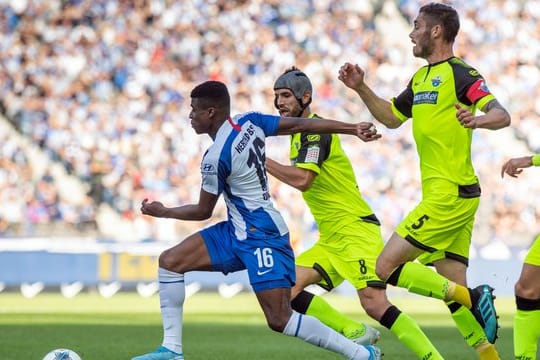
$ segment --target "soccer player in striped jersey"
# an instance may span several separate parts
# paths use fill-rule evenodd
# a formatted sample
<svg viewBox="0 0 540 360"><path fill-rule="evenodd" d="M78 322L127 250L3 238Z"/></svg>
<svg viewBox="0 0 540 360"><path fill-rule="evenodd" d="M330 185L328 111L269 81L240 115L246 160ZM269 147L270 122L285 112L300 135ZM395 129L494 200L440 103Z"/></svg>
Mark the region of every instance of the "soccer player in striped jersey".
<svg viewBox="0 0 540 360"><path fill-rule="evenodd" d="M481 285L473 289L467 287L466 273L475 215L479 204L480 186L471 161L472 132L480 128L496 130L510 125L510 116L487 87L484 79L476 70L453 54L453 44L459 30L459 17L455 9L443 3L430 3L421 7L409 37L413 44L413 55L426 60L428 64L415 73L404 91L390 101L378 96L364 81L364 71L357 65L346 63L340 69L339 78L346 86L356 91L373 116L388 128L398 128L410 117L420 162L422 185L422 200L399 225L386 244L377 261L376 273L389 284L405 288L415 293L445 300L459 330L468 344L476 350L481 359L499 359L498 354L493 344L497 338L498 324L491 286ZM428 268L427 264L434 264L437 273ZM476 108L485 113L475 117ZM420 263L413 262L417 257Z"/></svg>
<svg viewBox="0 0 540 360"><path fill-rule="evenodd" d="M515 360L535 360L537 357L537 352L538 342L540 338L540 234L533 243L524 261L523 267L519 278L515 286L515 295L517 311L514 317L514 327L513 332ZM540 166L540 154L509 159L502 167L501 174L503 178L505 173L512 177L517 177L526 168L533 166Z"/></svg>
<svg viewBox="0 0 540 360"><path fill-rule="evenodd" d="M184 274L190 271L220 271L225 274L247 269L250 282L270 328L283 334L300 338L312 344L341 354L348 359L367 360L377 360L381 358L380 348L370 345L364 346L357 344L313 317L292 311L290 301L291 288L295 282L294 254L289 242L289 232L281 214L273 207L268 186L265 159L265 140L267 136L285 135L303 131L344 133L357 136L365 141L377 140L380 136L372 124L367 122L352 124L329 120L313 122L309 119L280 117L253 112L231 117L229 93L225 84L215 81L207 81L195 87L191 93L191 124L196 133L209 135L214 141L204 155L201 164L202 183L198 203L173 207L164 206L161 202L144 200L140 212L150 216L183 220L203 220L211 217L219 196L223 195L227 209L228 219L193 234L160 255L158 272L160 301L164 335L162 345L154 351L134 358L132 360L183 360L182 331L183 304L185 297ZM271 353L260 357L272 357Z"/></svg>

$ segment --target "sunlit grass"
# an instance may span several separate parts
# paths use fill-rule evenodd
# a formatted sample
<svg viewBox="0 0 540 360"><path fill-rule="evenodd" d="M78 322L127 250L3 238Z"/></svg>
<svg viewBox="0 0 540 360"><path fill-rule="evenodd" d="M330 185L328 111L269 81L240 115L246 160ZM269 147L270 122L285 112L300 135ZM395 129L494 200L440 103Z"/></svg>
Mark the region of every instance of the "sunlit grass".
<svg viewBox="0 0 540 360"><path fill-rule="evenodd" d="M47 352L55 348L65 347L74 349L86 360L128 359L137 354L151 350L160 344L162 331L158 297L143 298L134 293L119 293L111 298L102 298L98 293L83 293L69 300L57 294L43 293L32 299L26 299L17 293L0 293L0 359L5 360L41 359ZM273 332L266 327L264 318L253 293L242 293L228 300L214 293L198 293L186 300L185 307L184 348L188 360L229 359L341 359L339 356L294 339ZM393 302L416 319L446 359L475 359L476 355L467 347L455 328L446 308L441 301L410 295L390 296ZM381 346L385 354L385 359L416 359L414 355L398 341L394 335L366 316L355 297L335 295L327 295L326 300L354 318L378 327L382 332ZM502 359L512 359L512 335L511 328L514 309L513 299L496 299L502 327L497 345Z"/></svg>

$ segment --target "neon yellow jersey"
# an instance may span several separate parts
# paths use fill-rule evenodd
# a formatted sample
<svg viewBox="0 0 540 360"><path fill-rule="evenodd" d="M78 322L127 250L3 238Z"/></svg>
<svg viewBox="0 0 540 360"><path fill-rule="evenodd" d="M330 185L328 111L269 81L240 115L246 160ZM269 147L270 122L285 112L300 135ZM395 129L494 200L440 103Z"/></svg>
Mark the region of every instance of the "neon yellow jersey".
<svg viewBox="0 0 540 360"><path fill-rule="evenodd" d="M479 183L471 159L471 152L472 130L464 128L457 119L455 103L459 103L462 107L470 109L473 113L495 98L488 89L481 75L459 58L453 57L444 61L422 67L414 75L405 90L399 95L392 99L392 112L404 122L409 118L413 119L413 133L416 143L419 156L424 197L431 194L456 192L456 185L467 185Z"/></svg>
<svg viewBox="0 0 540 360"><path fill-rule="evenodd" d="M342 149L339 137L335 134L320 134L298 133L291 135L290 160L293 166L310 170L318 174L315 178L310 188L302 193L303 197L311 211L319 228L321 235L335 233L344 226L373 214L373 212L360 193L352 166L348 158ZM373 217L364 221L379 222ZM318 118L316 114L311 114L310 118Z"/></svg>

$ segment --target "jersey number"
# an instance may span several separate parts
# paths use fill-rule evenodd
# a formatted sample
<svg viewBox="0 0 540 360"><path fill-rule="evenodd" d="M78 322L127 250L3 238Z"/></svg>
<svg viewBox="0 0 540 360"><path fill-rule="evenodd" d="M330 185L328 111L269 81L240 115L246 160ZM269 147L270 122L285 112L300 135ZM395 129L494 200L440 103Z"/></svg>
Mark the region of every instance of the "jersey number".
<svg viewBox="0 0 540 360"><path fill-rule="evenodd" d="M360 273L365 275L367 272L367 268L365 262L365 261L366 260L363 259L359 260L359 262L360 268L359 266Z"/></svg>
<svg viewBox="0 0 540 360"><path fill-rule="evenodd" d="M420 228L424 225L424 221L429 220L429 216L427 215L422 215L417 221L417 223L412 224L411 227L416 230Z"/></svg>
<svg viewBox="0 0 540 360"><path fill-rule="evenodd" d="M258 267L261 268L272 268L274 264L274 262L272 254L272 250L269 248L258 248L254 251L254 255L256 255L258 263Z"/></svg>
<svg viewBox="0 0 540 360"><path fill-rule="evenodd" d="M270 198L267 181L266 175L264 170L265 162L265 154L261 152L265 145L264 141L257 137L253 141L253 146L249 149L249 153L247 163L248 167L255 167L258 178L262 189L264 201Z"/></svg>

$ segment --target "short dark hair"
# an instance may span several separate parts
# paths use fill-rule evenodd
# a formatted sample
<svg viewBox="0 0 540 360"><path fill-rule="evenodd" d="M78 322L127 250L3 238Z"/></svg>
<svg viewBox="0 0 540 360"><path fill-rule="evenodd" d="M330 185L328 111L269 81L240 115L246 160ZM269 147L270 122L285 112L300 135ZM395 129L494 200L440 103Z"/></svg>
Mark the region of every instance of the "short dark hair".
<svg viewBox="0 0 540 360"><path fill-rule="evenodd" d="M441 3L430 3L423 6L419 9L419 13L422 13L428 17L428 25L432 26L439 24L443 26L444 30L444 40L450 43L453 43L456 37L460 27L459 17L457 11L451 6Z"/></svg>
<svg viewBox="0 0 540 360"><path fill-rule="evenodd" d="M198 85L192 90L190 94L191 98L197 98L203 101L205 105L209 107L214 106L228 109L230 106L230 96L227 88L225 84L221 82L217 81L207 81Z"/></svg>

